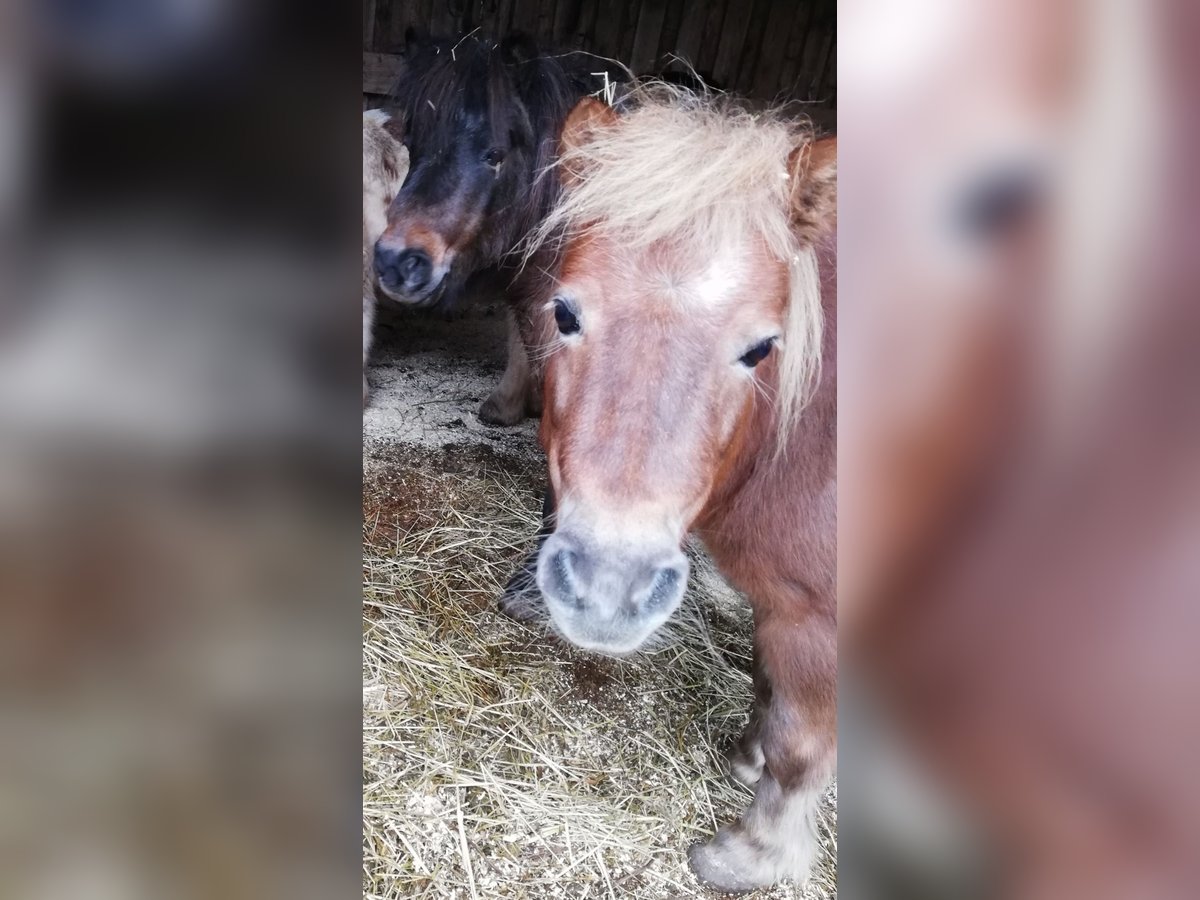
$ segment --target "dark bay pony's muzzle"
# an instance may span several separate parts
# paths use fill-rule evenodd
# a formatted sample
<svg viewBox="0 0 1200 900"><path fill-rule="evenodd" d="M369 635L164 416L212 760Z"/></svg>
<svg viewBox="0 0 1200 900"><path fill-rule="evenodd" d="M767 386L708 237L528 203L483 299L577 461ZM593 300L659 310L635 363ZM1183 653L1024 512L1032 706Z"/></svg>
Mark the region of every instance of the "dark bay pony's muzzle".
<svg viewBox="0 0 1200 900"><path fill-rule="evenodd" d="M374 268L381 286L388 295L403 302L419 303L429 297L440 282L440 277L436 277L433 264L428 254L419 248L397 248L380 240L376 245L374 253Z"/></svg>
<svg viewBox="0 0 1200 900"><path fill-rule="evenodd" d="M624 654L636 650L671 616L683 596L688 573L688 560L678 548L655 549L635 546L607 547L561 530L548 537L539 555L536 578L555 625L564 637L583 648L611 654Z"/></svg>

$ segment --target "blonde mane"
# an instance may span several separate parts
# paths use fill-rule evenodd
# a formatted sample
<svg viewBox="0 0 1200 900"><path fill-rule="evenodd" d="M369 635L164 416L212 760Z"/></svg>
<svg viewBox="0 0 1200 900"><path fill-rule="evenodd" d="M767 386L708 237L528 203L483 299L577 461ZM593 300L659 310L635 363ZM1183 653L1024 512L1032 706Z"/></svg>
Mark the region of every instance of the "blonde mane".
<svg viewBox="0 0 1200 900"><path fill-rule="evenodd" d="M789 268L789 293L784 333L780 342L778 420L781 443L790 434L819 377L823 321L816 253L800 236L794 221L792 202L796 173L787 169L794 149L812 140L811 129L777 111L749 112L721 95L698 95L670 85L658 83L636 87L617 126L594 129L579 145L563 152L556 164L572 175L553 209L529 237L523 249L526 261L541 247L589 230L617 236L628 245L643 247L660 241L681 242L712 255L757 236L772 254Z"/></svg>

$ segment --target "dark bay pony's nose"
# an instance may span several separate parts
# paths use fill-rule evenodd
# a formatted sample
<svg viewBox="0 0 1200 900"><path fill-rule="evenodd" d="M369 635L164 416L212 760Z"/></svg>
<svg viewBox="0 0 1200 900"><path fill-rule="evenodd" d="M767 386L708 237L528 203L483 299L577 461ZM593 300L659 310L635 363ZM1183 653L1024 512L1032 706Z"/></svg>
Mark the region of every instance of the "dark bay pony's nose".
<svg viewBox="0 0 1200 900"><path fill-rule="evenodd" d="M430 258L423 250L409 248L398 250L381 243L375 247L374 264L376 273L385 289L398 294L419 295L427 289L432 278L433 268Z"/></svg>

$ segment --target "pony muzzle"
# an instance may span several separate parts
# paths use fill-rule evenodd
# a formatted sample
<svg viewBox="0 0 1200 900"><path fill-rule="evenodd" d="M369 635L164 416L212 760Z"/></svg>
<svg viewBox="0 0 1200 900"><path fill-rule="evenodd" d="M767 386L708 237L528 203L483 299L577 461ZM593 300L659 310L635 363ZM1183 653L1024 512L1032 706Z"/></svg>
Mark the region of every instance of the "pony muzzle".
<svg viewBox="0 0 1200 900"><path fill-rule="evenodd" d="M539 554L536 579L558 633L582 649L613 655L627 654L639 648L674 612L683 596L688 574L688 560L677 547L652 548L637 546L607 547L573 533L558 531L548 537Z"/></svg>
<svg viewBox="0 0 1200 900"><path fill-rule="evenodd" d="M440 259L435 259L431 254L421 247L396 244L381 238L375 245L374 256L374 268L380 288L392 299L411 305L422 305L435 297L449 270L449 254L442 254Z"/></svg>

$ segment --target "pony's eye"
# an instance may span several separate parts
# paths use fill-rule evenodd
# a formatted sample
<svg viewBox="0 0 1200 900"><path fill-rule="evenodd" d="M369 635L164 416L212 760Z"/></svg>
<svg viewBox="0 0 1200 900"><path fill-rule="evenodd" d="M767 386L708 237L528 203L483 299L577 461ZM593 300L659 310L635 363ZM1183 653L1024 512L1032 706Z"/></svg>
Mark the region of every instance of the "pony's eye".
<svg viewBox="0 0 1200 900"><path fill-rule="evenodd" d="M488 165L494 168L498 168L504 160L505 154L503 150L498 148L491 148L483 155L483 161Z"/></svg>
<svg viewBox="0 0 1200 900"><path fill-rule="evenodd" d="M774 337L763 340L753 347L740 357L739 361L748 368L754 368L764 359L768 356L774 344L776 339Z"/></svg>
<svg viewBox="0 0 1200 900"><path fill-rule="evenodd" d="M566 335L578 334L581 329L580 323L576 314L563 298L554 298L554 315L557 326L561 334Z"/></svg>

